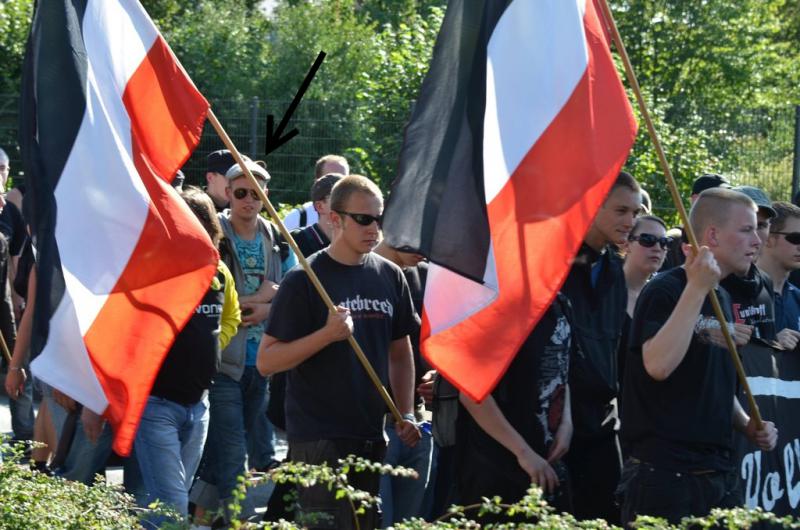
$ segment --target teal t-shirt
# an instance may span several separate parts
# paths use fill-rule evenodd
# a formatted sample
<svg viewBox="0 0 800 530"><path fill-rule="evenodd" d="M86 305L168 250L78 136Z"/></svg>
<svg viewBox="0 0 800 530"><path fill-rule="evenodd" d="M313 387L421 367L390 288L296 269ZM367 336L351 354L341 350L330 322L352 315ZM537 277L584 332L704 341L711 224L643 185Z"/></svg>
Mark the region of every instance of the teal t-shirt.
<svg viewBox="0 0 800 530"><path fill-rule="evenodd" d="M263 239L259 233L253 240L242 239L238 235L234 235L234 246L244 274L244 285L240 287L240 294L245 295L256 293L266 277L266 266L264 258ZM247 327L246 366L256 366L258 348L264 329L263 323Z"/></svg>

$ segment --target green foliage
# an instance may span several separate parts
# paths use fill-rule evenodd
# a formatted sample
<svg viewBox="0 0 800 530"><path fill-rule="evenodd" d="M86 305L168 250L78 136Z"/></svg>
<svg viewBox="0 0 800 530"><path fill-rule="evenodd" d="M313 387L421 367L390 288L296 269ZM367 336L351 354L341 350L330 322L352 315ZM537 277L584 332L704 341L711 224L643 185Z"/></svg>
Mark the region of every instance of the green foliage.
<svg viewBox="0 0 800 530"><path fill-rule="evenodd" d="M248 6L252 3L245 0L196 0L191 8L175 2L159 2L160 15L156 18L166 39L197 86L206 96L227 97L233 96L242 97L263 94L267 69L267 53L270 25L260 12Z"/></svg>
<svg viewBox="0 0 800 530"><path fill-rule="evenodd" d="M667 155L682 191L687 192L693 179L705 171L724 173L734 181L761 186L775 199L788 199L791 176L792 132L783 128L792 128L791 106L800 102L800 52L793 37L800 21L797 4L783 0L715 0L704 2L687 2L656 0L618 0L611 3L621 33L649 105L656 118L656 126L667 151ZM642 131L628 165L633 174L646 183L662 213L668 216L673 212L652 147L640 119ZM775 112L784 109L780 119L775 119Z"/></svg>
<svg viewBox="0 0 800 530"><path fill-rule="evenodd" d="M378 66L361 74L362 87L356 96L359 103L357 114L359 125L352 154L357 155L371 177L379 183L388 185L393 178L403 138L402 131L411 109L411 102L415 99L428 68L433 48L444 14L442 9L433 7L425 15L413 13L396 26L386 24L377 37Z"/></svg>
<svg viewBox="0 0 800 530"><path fill-rule="evenodd" d="M40 474L21 462L21 448L14 448L0 465L0 528L44 530L72 529L134 529L149 526L142 518L155 514L176 516L158 505L146 510L136 508L132 497L100 480L92 487ZM377 463L350 455L331 466L288 462L267 473L240 477L230 505L226 507L234 529L272 528L277 529L298 529L296 523L283 520L276 523L252 523L239 520L247 488L263 482L289 483L301 486L324 485L338 498L348 501L353 511L358 514L378 503L378 498L349 484L348 477L351 473L368 472L416 478L414 470ZM432 522L415 519L406 520L393 526L397 530L468 529L543 529L564 530L578 528L599 530L617 528L602 520L578 521L571 515L557 512L544 501L541 489L533 485L522 500L507 505L498 497L484 498L481 503L469 506L453 506L447 514ZM670 525L662 519L640 516L634 526L639 529L678 530L693 528L713 528L746 529L766 520L776 528L800 529L800 521L792 517L779 517L762 511L737 508L727 510L715 509L708 516L686 518L678 525ZM166 523L162 528L184 529L189 526L186 522ZM313 513L304 521L309 524L316 520Z"/></svg>
<svg viewBox="0 0 800 530"><path fill-rule="evenodd" d="M21 77L23 58L33 10L33 0L6 0L0 3L0 55L3 59L0 65L3 73L0 77L0 94L9 93L19 93L19 81Z"/></svg>
<svg viewBox="0 0 800 530"><path fill-rule="evenodd" d="M126 529L140 528L133 498L118 489L99 482L90 488L82 484L51 477L32 470L21 462L21 449L14 449L9 458L0 464L0 528L40 530L109 528Z"/></svg>

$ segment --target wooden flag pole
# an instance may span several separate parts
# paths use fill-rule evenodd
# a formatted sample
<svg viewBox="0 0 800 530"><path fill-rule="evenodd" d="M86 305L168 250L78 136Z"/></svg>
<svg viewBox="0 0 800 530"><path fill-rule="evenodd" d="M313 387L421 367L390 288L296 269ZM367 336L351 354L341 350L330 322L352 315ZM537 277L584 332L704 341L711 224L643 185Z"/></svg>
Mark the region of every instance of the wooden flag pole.
<svg viewBox="0 0 800 530"><path fill-rule="evenodd" d="M597 3L601 6L602 11L601 15L622 60L628 81L636 97L638 105L667 181L668 186L682 222L693 252L697 253L699 247L696 236L689 222L688 216L669 165L663 148L644 99L629 57L623 43L609 6L607 0L601 0ZM750 412L758 428L762 429L762 419L757 405L751 391L734 341L727 326L723 311L715 291L711 289L709 296L715 316L718 321L737 373L740 382L749 402Z"/></svg>
<svg viewBox="0 0 800 530"><path fill-rule="evenodd" d="M208 118L225 145L241 168L256 190L267 211L294 252L303 268L328 309L332 312L336 312L336 307L317 276L308 263L291 235L282 222L266 194L245 164L241 155L211 109L208 110ZM403 417L377 375L375 371L352 333L347 339L372 382L388 407L396 422L401 422Z"/></svg>
<svg viewBox="0 0 800 530"><path fill-rule="evenodd" d="M7 344L3 335L0 331L0 347L2 348L3 354L7 361L9 368L12 362L12 357Z"/></svg>

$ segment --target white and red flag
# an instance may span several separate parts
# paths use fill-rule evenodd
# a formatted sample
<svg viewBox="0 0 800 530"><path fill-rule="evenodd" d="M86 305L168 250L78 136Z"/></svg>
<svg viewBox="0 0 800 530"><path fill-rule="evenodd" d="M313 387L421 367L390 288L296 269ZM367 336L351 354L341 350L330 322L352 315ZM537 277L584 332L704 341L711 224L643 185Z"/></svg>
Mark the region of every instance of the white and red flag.
<svg viewBox="0 0 800 530"><path fill-rule="evenodd" d="M630 152L637 130L631 107L612 60L606 34L593 0L451 0L435 47L432 62L406 131L397 178L393 184L383 225L390 245L420 252L431 260L424 301L421 348L429 362L471 398L481 400L491 391L560 288L586 232Z"/></svg>
<svg viewBox="0 0 800 530"><path fill-rule="evenodd" d="M109 420L115 432L114 449L121 454L129 454L144 405L163 358L207 289L215 272L218 255L204 229L169 184L199 142L208 106L137 0L50 0L38 2L29 39L23 77L20 139L27 176L28 209L37 255L37 287L32 348L35 358L32 368L36 376Z"/></svg>

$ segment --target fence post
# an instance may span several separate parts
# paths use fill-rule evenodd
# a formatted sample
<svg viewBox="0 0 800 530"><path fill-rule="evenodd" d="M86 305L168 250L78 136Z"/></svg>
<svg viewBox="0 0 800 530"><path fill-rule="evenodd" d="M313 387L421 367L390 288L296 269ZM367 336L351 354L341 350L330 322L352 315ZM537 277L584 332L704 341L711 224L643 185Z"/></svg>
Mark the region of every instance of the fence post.
<svg viewBox="0 0 800 530"><path fill-rule="evenodd" d="M258 111L259 101L257 97L253 97L251 100L250 109L251 113L250 142L250 147L249 149L250 155L253 159L257 158L257 129Z"/></svg>
<svg viewBox="0 0 800 530"><path fill-rule="evenodd" d="M792 201L797 193L800 185L800 105L795 106L795 123L794 146L794 159L792 181L792 189L791 196L789 200Z"/></svg>

